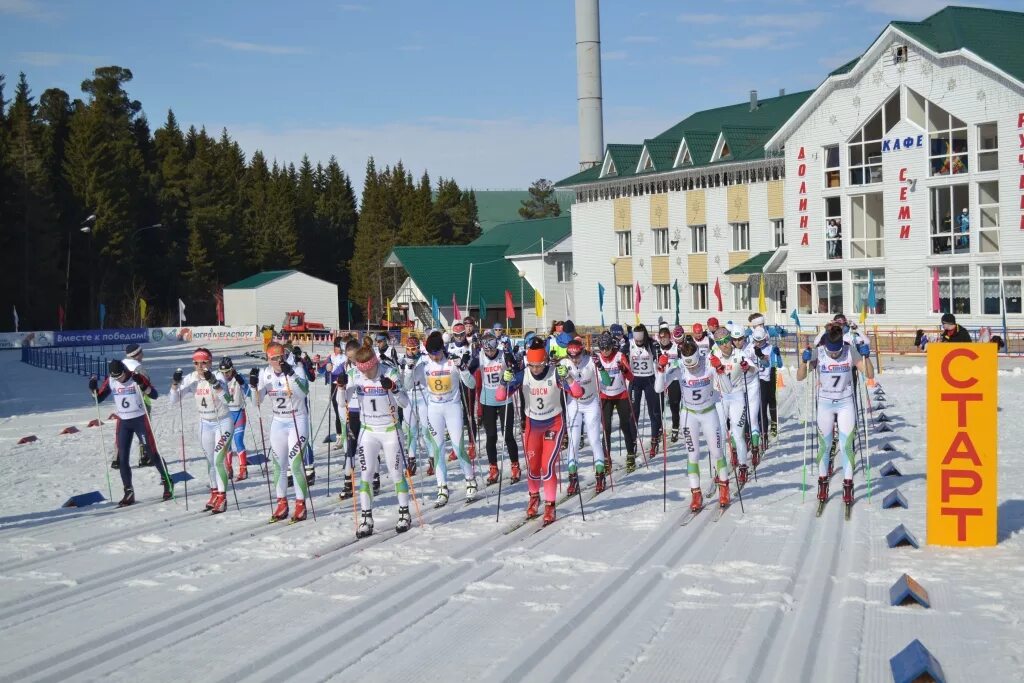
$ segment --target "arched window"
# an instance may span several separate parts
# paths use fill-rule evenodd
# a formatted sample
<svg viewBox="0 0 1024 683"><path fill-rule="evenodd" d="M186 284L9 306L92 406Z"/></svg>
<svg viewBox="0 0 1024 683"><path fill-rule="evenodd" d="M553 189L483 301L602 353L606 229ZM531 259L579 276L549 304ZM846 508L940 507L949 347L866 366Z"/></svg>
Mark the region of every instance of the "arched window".
<svg viewBox="0 0 1024 683"><path fill-rule="evenodd" d="M886 101L867 121L848 142L848 156L850 185L862 185L882 182L882 143L884 136L900 121L900 92L898 88Z"/></svg>

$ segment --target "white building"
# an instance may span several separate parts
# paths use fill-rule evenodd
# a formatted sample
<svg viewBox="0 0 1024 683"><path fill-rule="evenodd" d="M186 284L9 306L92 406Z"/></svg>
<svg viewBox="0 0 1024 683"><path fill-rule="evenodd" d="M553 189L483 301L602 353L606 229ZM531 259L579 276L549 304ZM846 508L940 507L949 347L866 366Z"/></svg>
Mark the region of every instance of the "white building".
<svg viewBox="0 0 1024 683"><path fill-rule="evenodd" d="M288 311L304 311L308 322L322 323L327 330L339 330L338 299L337 285L305 274L296 270L264 271L224 287L224 313L226 326L273 325L280 331Z"/></svg>

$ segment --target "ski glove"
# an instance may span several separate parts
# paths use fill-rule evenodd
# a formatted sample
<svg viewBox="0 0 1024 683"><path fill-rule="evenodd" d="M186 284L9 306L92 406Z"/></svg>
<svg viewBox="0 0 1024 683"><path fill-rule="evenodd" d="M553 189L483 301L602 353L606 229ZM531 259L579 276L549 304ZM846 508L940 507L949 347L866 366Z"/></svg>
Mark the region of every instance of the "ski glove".
<svg viewBox="0 0 1024 683"><path fill-rule="evenodd" d="M390 378L385 376L381 378L380 383L382 388L386 391L393 391L395 388L395 384Z"/></svg>
<svg viewBox="0 0 1024 683"><path fill-rule="evenodd" d="M506 369L503 374L502 378L503 382L508 383L512 381L514 377L513 371Z"/></svg>
<svg viewBox="0 0 1024 683"><path fill-rule="evenodd" d="M281 367L282 373L287 376L291 376L295 374L294 368L290 364L285 361L281 361Z"/></svg>
<svg viewBox="0 0 1024 683"><path fill-rule="evenodd" d="M870 348L867 343L857 344L857 349L861 356L865 358L870 357Z"/></svg>
<svg viewBox="0 0 1024 683"><path fill-rule="evenodd" d="M807 363L812 360L812 353L810 348L808 346L802 353L801 357L803 362Z"/></svg>
<svg viewBox="0 0 1024 683"><path fill-rule="evenodd" d="M740 361L740 367L743 372L745 372L749 370L750 366L748 362L744 359Z"/></svg>
<svg viewBox="0 0 1024 683"><path fill-rule="evenodd" d="M204 371L203 376L204 380L211 384L216 382L216 378L214 374L208 369Z"/></svg>
<svg viewBox="0 0 1024 683"><path fill-rule="evenodd" d="M718 357L714 355L710 355L710 362L712 366L718 374L725 374L725 368L722 362Z"/></svg>
<svg viewBox="0 0 1024 683"><path fill-rule="evenodd" d="M668 355L663 354L658 357L658 364L662 370L668 366L669 360Z"/></svg>
<svg viewBox="0 0 1024 683"><path fill-rule="evenodd" d="M172 381L175 385L179 385L183 380L183 371L179 368L175 370L172 376Z"/></svg>
<svg viewBox="0 0 1024 683"><path fill-rule="evenodd" d="M556 366L556 374L560 379L564 379L568 374L568 369L563 365L560 364Z"/></svg>
<svg viewBox="0 0 1024 683"><path fill-rule="evenodd" d="M94 393L98 391L98 379L95 375L90 377L88 385L90 390Z"/></svg>
<svg viewBox="0 0 1024 683"><path fill-rule="evenodd" d="M259 376L259 371L255 368L251 368L249 375L249 383L252 388L257 388L258 384Z"/></svg>

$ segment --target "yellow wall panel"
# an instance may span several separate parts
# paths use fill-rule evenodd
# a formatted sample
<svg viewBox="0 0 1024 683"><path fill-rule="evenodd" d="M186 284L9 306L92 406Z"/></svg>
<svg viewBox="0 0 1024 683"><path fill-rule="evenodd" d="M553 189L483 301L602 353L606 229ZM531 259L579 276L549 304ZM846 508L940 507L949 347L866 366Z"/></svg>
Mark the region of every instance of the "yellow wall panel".
<svg viewBox="0 0 1024 683"><path fill-rule="evenodd" d="M704 225L707 223L706 218L706 213L705 190L692 190L686 192L686 207L687 225Z"/></svg>
<svg viewBox="0 0 1024 683"><path fill-rule="evenodd" d="M742 274L740 275L732 275L728 276L731 283L744 283L748 281L749 275ZM752 292L752 301L756 296L756 292Z"/></svg>
<svg viewBox="0 0 1024 683"><path fill-rule="evenodd" d="M690 254L688 257L687 282L692 283L704 283L708 281L708 273L707 254Z"/></svg>
<svg viewBox="0 0 1024 683"><path fill-rule="evenodd" d="M664 228L668 227L668 194L656 194L650 196L650 228Z"/></svg>
<svg viewBox="0 0 1024 683"><path fill-rule="evenodd" d="M669 284L669 256L655 256L651 257L652 284Z"/></svg>
<svg viewBox="0 0 1024 683"><path fill-rule="evenodd" d="M627 231L631 230L631 206L629 197L621 197L613 200L614 226L614 231Z"/></svg>
<svg viewBox="0 0 1024 683"><path fill-rule="evenodd" d="M732 185L727 188L727 210L728 222L733 223L749 222L749 198L748 185Z"/></svg>
<svg viewBox="0 0 1024 683"><path fill-rule="evenodd" d="M771 181L767 183L767 214L769 219L780 219L784 217L783 197L784 181Z"/></svg>
<svg viewBox="0 0 1024 683"><path fill-rule="evenodd" d="M728 257L729 265L729 269L739 265L750 258L750 251L737 251L735 252L729 252Z"/></svg>
<svg viewBox="0 0 1024 683"><path fill-rule="evenodd" d="M632 259L627 257L618 259L615 265L615 277L616 285L629 285L634 284L633 275Z"/></svg>

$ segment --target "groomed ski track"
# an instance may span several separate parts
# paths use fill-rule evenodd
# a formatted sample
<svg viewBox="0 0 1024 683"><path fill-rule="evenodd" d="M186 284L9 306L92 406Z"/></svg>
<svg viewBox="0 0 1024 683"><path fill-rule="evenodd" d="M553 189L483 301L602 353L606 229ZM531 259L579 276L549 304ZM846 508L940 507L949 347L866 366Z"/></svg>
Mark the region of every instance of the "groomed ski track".
<svg viewBox="0 0 1024 683"><path fill-rule="evenodd" d="M267 491L258 465L237 489L241 509L214 516L201 512L206 487L190 485L190 513L178 502L151 503L156 477L152 470L135 470L147 483L148 498L135 508L13 515L0 519L0 638L3 642L0 679L23 681L175 679L236 680L412 680L428 672L448 680L589 680L857 681L886 679L888 657L922 631L885 604L887 568L884 534L897 522L880 510L881 497L896 484L876 477L870 503L858 454L854 511L844 522L839 474L832 481L831 499L821 519L814 516L813 456L809 457L806 502L801 493L803 386L790 381L779 399L784 428L742 497L714 524L715 500L685 528L679 525L689 502L681 443L669 446L668 511L662 512L662 459L629 475L617 469L614 488L589 501L592 473L589 446L582 455L586 522L574 496L559 506L557 523L542 530L535 521L506 534L526 509L525 481L503 489L501 522L494 522L497 487L482 489L480 502L465 507L461 474L451 469L452 499L444 509L432 508L433 481L418 475L416 485L426 526L397 536L393 487L386 477L375 501L376 534L356 542L351 501L339 502L337 473L328 499L322 480L314 487L318 517L296 525L268 524ZM887 414L895 420L894 445L918 433L891 389ZM875 473L882 440L871 435ZM1013 655L993 670L1013 670ZM170 444L173 428L157 439ZM705 450L701 483L707 485Z"/></svg>

